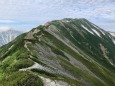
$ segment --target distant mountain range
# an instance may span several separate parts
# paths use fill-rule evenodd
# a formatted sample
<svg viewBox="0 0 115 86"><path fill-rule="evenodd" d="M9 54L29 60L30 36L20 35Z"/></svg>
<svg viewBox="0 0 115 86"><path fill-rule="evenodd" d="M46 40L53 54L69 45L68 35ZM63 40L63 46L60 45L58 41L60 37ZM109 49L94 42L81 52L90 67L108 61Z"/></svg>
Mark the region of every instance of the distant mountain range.
<svg viewBox="0 0 115 86"><path fill-rule="evenodd" d="M11 30L11 29L6 31L0 32L0 46L1 46L10 42L16 38L16 37L22 33L21 31Z"/></svg>
<svg viewBox="0 0 115 86"><path fill-rule="evenodd" d="M19 36L14 40L11 42L0 48L0 85L3 86L115 86L115 37L111 34L85 19L75 19L67 18L65 19L52 21L45 24L32 29L32 30Z"/></svg>

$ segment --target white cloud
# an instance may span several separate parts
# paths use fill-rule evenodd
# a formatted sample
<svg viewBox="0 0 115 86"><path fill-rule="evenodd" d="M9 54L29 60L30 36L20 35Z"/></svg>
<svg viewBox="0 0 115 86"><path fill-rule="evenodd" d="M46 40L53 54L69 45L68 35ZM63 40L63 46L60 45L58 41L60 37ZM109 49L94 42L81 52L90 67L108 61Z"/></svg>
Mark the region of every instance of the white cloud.
<svg viewBox="0 0 115 86"><path fill-rule="evenodd" d="M1 22L5 22L8 23L13 21L7 21L10 20L16 20L26 22L34 23L39 22L41 24L46 22L50 20L66 18L66 17L77 18L81 17L86 18L90 20L100 18L104 18L103 22L106 19L112 20L114 19L115 21L115 1L113 0L1 0L0 3L0 16Z"/></svg>
<svg viewBox="0 0 115 86"><path fill-rule="evenodd" d="M102 16L104 15L104 17L111 17L111 16L115 18L115 2L112 2L112 0L2 0L4 1L0 1L0 18L7 19L7 18L11 19L32 21L36 21L40 19L44 19L45 20L46 18L53 19L57 17L57 18L70 17L83 17L88 18Z"/></svg>
<svg viewBox="0 0 115 86"><path fill-rule="evenodd" d="M0 23L15 23L17 21L9 20L0 20Z"/></svg>
<svg viewBox="0 0 115 86"><path fill-rule="evenodd" d="M11 27L4 26L0 26L0 32L6 31L11 29Z"/></svg>

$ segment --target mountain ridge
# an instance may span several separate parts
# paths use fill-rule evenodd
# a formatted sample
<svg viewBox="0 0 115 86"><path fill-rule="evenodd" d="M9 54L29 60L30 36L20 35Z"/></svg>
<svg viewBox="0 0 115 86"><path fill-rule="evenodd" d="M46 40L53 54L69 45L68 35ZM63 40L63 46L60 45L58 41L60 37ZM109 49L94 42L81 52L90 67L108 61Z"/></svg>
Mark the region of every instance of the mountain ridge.
<svg viewBox="0 0 115 86"><path fill-rule="evenodd" d="M51 86L56 86L57 83L60 86L62 82L64 84L61 86L98 86L114 86L115 84L114 80L115 74L115 45L113 41L113 36L107 32L101 29L92 23L85 19L69 19L68 18L61 20L57 20L49 22L44 25L39 26L35 28L30 31L19 36L14 40L10 43L0 48L0 62L1 60L0 66L0 70L1 70L0 74L2 77L2 84L6 86L8 84L7 83L11 85L12 86L14 85L18 86L17 83L22 84L22 83L17 80L13 81L9 80L14 76L16 76L15 74L19 74L22 75L29 72L33 77L32 80L34 80L36 76L39 80L40 77L43 81L39 81L41 83L40 86ZM22 79L23 84L26 84L25 80L27 80L31 81L30 75L29 77L28 75L29 79L27 78L21 77L25 79L24 80ZM33 85L38 86L38 81L33 81L35 83L31 83L28 85L33 86ZM7 79L6 78L6 74L8 74L9 75ZM15 72L13 76L12 72ZM10 81L9 82L5 83L6 81ZM8 49L10 50L5 50Z"/></svg>

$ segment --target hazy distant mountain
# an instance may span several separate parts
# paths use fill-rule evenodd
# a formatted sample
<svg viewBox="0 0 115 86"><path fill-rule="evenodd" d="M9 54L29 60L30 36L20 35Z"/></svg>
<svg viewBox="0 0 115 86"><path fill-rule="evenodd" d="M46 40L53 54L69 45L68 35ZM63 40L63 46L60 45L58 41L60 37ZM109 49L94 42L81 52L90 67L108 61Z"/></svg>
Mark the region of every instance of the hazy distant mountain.
<svg viewBox="0 0 115 86"><path fill-rule="evenodd" d="M1 86L115 86L115 45L114 38L109 32L105 31L92 23L85 19L64 19L62 20L57 20L46 23L46 24L33 29L27 33L25 33L17 37L15 40L0 48L0 82Z"/></svg>
<svg viewBox="0 0 115 86"><path fill-rule="evenodd" d="M22 32L14 30L10 30L12 29L6 31L0 32L0 46L1 46L8 43L13 40L19 35L22 33Z"/></svg>

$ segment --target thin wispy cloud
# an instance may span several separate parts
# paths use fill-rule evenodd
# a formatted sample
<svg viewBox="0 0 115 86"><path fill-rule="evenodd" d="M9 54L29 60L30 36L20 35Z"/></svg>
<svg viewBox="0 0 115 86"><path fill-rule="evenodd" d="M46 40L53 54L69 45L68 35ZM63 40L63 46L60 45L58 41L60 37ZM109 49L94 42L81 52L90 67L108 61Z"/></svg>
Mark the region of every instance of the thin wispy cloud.
<svg viewBox="0 0 115 86"><path fill-rule="evenodd" d="M3 0L1 1L0 2L0 20L16 20L27 23L36 25L38 24L42 24L48 21L56 19L68 18L86 18L92 21L92 20L96 21L96 24L100 19L103 24L106 20L106 23L111 23L108 21L112 21L115 20L115 0ZM7 21L6 22L7 24Z"/></svg>
<svg viewBox="0 0 115 86"><path fill-rule="evenodd" d="M0 23L15 23L17 21L9 20L0 20Z"/></svg>

